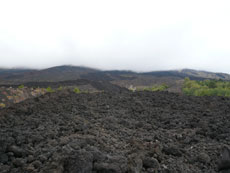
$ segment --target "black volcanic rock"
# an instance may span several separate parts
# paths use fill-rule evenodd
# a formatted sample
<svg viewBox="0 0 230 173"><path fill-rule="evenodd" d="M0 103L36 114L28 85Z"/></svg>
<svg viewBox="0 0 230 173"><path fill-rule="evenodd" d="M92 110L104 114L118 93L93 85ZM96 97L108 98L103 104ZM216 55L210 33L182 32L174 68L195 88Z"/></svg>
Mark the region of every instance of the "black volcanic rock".
<svg viewBox="0 0 230 173"><path fill-rule="evenodd" d="M147 172L176 172L203 173L216 172L220 171L225 172L229 170L229 149L224 148L220 157L221 148L229 145L230 127L229 116L230 98L214 97L190 97L172 93L164 92L132 92L120 90L117 92L111 92L107 91L89 94L85 93L77 94L67 90L61 92L51 93L41 96L37 99L30 99L5 109L0 110L0 172L14 173L35 172L58 172L62 173L73 172L90 172L94 173L99 172ZM31 110L28 115L25 110ZM204 114L208 112L208 116L204 116Z"/></svg>
<svg viewBox="0 0 230 173"><path fill-rule="evenodd" d="M221 153L219 162L218 167L219 171L228 172L226 171L230 172L230 149L226 146L225 146L221 149Z"/></svg>
<svg viewBox="0 0 230 173"><path fill-rule="evenodd" d="M22 157L24 155L25 151L21 148L17 146L13 145L14 146L10 146L8 150L10 152L15 153L13 154L17 157Z"/></svg>

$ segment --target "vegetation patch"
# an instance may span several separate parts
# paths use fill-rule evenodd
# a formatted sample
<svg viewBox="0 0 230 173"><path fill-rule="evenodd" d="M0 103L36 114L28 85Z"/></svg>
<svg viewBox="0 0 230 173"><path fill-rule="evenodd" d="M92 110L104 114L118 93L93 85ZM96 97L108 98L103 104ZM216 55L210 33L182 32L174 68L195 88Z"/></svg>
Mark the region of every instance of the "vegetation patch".
<svg viewBox="0 0 230 173"><path fill-rule="evenodd" d="M64 90L63 89L63 87L61 86L59 86L58 91Z"/></svg>
<svg viewBox="0 0 230 173"><path fill-rule="evenodd" d="M79 88L75 87L74 90L75 93L80 93L81 92Z"/></svg>
<svg viewBox="0 0 230 173"><path fill-rule="evenodd" d="M47 90L45 91L52 93L50 92L54 92L54 91L51 87L49 87L45 89Z"/></svg>
<svg viewBox="0 0 230 173"><path fill-rule="evenodd" d="M22 85L18 86L19 89L23 89L24 87L24 85Z"/></svg>
<svg viewBox="0 0 230 173"><path fill-rule="evenodd" d="M230 83L229 81L215 80L208 80L200 81L190 80L189 78L185 78L184 84L182 89L183 93L187 95L198 96L221 96L230 97Z"/></svg>
<svg viewBox="0 0 230 173"><path fill-rule="evenodd" d="M149 91L153 92L158 91L163 91L169 88L166 84L161 84L163 85L159 85L148 87L136 89L139 91Z"/></svg>

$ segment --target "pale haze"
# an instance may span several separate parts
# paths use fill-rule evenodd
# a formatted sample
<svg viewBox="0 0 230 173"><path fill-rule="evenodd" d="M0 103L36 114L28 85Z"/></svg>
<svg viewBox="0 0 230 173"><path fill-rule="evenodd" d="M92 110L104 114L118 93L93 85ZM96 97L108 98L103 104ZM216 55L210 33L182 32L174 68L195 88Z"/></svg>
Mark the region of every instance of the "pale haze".
<svg viewBox="0 0 230 173"><path fill-rule="evenodd" d="M65 64L80 65L108 70L113 69L122 69L140 71L145 71L166 70L187 68L210 71L230 73L230 0L224 0L130 0L35 0L0 0L0 67L22 67L43 68Z"/></svg>

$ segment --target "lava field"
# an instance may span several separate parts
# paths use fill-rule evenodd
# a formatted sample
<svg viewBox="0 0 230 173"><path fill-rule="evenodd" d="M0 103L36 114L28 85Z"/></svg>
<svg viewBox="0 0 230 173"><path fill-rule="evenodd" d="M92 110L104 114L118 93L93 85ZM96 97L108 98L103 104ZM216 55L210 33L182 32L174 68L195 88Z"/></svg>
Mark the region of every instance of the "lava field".
<svg viewBox="0 0 230 173"><path fill-rule="evenodd" d="M48 93L37 98L30 99L1 110L0 111L0 173L34 173L38 172L45 173L138 173L153 172L172 173L176 172L187 173L199 173L230 172L230 154L229 150L230 142L230 98L216 97L189 97L178 94L165 92L131 92L127 91L113 92L84 93L78 94L67 90L54 93Z"/></svg>

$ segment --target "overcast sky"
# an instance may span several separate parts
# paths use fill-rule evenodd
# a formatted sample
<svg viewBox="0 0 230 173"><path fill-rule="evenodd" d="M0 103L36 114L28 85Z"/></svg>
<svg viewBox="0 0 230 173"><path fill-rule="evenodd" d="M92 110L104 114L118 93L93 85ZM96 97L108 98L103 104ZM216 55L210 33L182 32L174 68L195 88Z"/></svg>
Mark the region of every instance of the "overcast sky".
<svg viewBox="0 0 230 173"><path fill-rule="evenodd" d="M230 73L230 0L113 0L1 0L0 3L0 67L29 67L42 68L64 64L81 65L105 69L125 69L141 71L148 71L174 69L189 68Z"/></svg>

